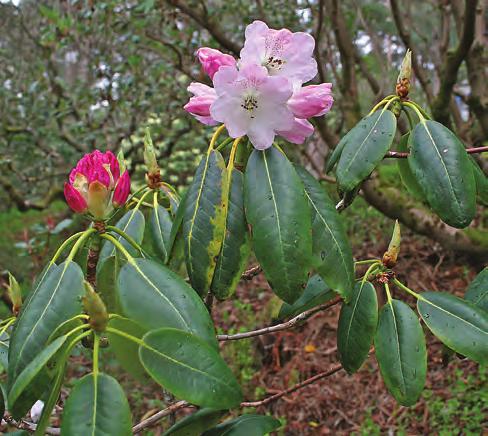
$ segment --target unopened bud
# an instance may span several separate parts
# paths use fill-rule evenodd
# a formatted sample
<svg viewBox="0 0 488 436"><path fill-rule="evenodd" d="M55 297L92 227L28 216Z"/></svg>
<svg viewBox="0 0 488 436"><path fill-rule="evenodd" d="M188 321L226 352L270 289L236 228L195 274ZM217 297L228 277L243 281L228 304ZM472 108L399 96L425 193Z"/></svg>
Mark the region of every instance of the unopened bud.
<svg viewBox="0 0 488 436"><path fill-rule="evenodd" d="M9 272L9 282L7 290L10 299L12 303L12 312L16 317L19 312L22 305L22 298L21 289L19 284L13 275Z"/></svg>
<svg viewBox="0 0 488 436"><path fill-rule="evenodd" d="M409 48L402 62L399 75L397 79L396 90L397 95L401 98L407 98L410 88L412 73L411 51Z"/></svg>
<svg viewBox="0 0 488 436"><path fill-rule="evenodd" d="M108 315L106 307L99 294L95 292L90 284L86 281L84 282L85 288L85 295L82 299L84 309L86 313L89 317L89 323L93 330L97 332L101 332L105 331L108 321Z"/></svg>
<svg viewBox="0 0 488 436"><path fill-rule="evenodd" d="M401 236L400 227L398 220L396 219L393 232L388 248L388 250L384 253L382 261L384 265L388 268L392 268L396 265L398 256L400 251Z"/></svg>
<svg viewBox="0 0 488 436"><path fill-rule="evenodd" d="M155 174L159 174L160 169L157 163L155 151L151 136L148 128L147 127L146 132L144 139L144 161L146 165L148 174L151 175Z"/></svg>

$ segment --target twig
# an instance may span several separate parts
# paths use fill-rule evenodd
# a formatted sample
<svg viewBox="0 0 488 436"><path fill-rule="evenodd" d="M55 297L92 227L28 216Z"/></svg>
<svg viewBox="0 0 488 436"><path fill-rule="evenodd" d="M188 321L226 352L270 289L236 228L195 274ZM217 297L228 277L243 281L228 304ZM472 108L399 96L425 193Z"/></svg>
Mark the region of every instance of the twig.
<svg viewBox="0 0 488 436"><path fill-rule="evenodd" d="M250 280L254 277L258 275L262 272L262 267L259 265L257 265L247 270L242 274L241 279L242 280Z"/></svg>
<svg viewBox="0 0 488 436"><path fill-rule="evenodd" d="M217 335L217 339L220 341L238 340L267 334L291 328L303 321L309 318L316 313L329 308L335 305L341 301L341 297L336 297L336 298L328 302L308 310L300 314L286 322L279 324L252 331L229 335L226 334L222 335Z"/></svg>
<svg viewBox="0 0 488 436"><path fill-rule="evenodd" d="M17 421L13 419L10 415L5 415L3 419L9 424L19 429L34 432L38 425L24 420ZM60 435L61 433L60 428L47 427L44 434L51 435Z"/></svg>
<svg viewBox="0 0 488 436"><path fill-rule="evenodd" d="M389 151L385 156L385 158L406 158L410 155L409 154L408 152ZM475 147L466 149L467 154L475 154L479 153L488 152L488 146L483 146L481 147Z"/></svg>
<svg viewBox="0 0 488 436"><path fill-rule="evenodd" d="M183 400L177 402L147 418L136 425L132 429L132 433L136 434L155 423L159 420L173 413L182 408L187 407L195 407Z"/></svg>

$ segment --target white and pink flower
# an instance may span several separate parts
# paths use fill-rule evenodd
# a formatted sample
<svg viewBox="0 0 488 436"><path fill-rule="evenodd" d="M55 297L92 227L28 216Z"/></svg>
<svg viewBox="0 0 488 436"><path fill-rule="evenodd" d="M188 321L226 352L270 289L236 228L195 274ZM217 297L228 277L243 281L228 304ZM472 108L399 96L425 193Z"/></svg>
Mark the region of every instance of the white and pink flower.
<svg viewBox="0 0 488 436"><path fill-rule="evenodd" d="M202 123L209 125L224 123L229 135L234 138L246 135L255 148L262 150L272 146L276 134L293 143L300 144L314 132L313 125L306 119L324 115L330 110L333 103L330 82L317 85L301 86L306 82L314 78L317 73L317 65L313 55L315 42L312 36L301 32L294 33L286 29L277 30L271 29L262 21L256 21L246 27L246 39L237 64L233 57L214 49L202 48L198 50L197 55L205 71L213 81L214 88L200 83L193 83L187 88L193 95L184 108Z"/></svg>

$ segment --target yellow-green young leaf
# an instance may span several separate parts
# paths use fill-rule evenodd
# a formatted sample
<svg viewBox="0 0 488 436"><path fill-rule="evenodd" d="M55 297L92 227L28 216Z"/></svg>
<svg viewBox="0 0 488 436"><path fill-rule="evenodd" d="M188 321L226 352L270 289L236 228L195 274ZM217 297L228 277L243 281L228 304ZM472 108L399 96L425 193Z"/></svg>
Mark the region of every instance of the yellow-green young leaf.
<svg viewBox="0 0 488 436"><path fill-rule="evenodd" d="M165 432L163 436L192 436L201 435L206 430L212 427L218 423L221 417L228 413L226 410L218 410L206 408L203 408L182 419Z"/></svg>
<svg viewBox="0 0 488 436"><path fill-rule="evenodd" d="M482 309L469 302L450 294L439 292L424 292L418 300L417 307L419 313L427 326L437 338L450 348L463 355L482 364L488 362L488 313Z"/></svg>
<svg viewBox="0 0 488 436"><path fill-rule="evenodd" d="M194 180L188 190L183 220L183 233L185 245L185 257L188 274L193 288L202 296L209 291L216 265L218 255L222 245L227 207L227 201L224 188L227 176L224 159L220 153L211 149L200 163L195 174Z"/></svg>
<svg viewBox="0 0 488 436"><path fill-rule="evenodd" d="M312 260L311 211L302 182L289 160L273 146L265 151L254 150L248 160L245 177L245 207L247 220L251 227L252 242L255 254L274 292L282 299L291 304L300 297L305 287Z"/></svg>
<svg viewBox="0 0 488 436"><path fill-rule="evenodd" d="M17 377L45 346L48 339L59 325L82 312L81 298L84 294L83 275L78 265L73 262L67 261L58 266L52 266L34 290L22 308L11 337L9 353L9 389L13 384ZM17 416L22 416L39 397L30 399L17 408L10 404L11 411Z"/></svg>
<svg viewBox="0 0 488 436"><path fill-rule="evenodd" d="M408 160L412 172L420 185L428 203L435 213L446 223L457 228L463 228L469 225L474 217L476 210L476 189L473 166L463 145L454 133L438 122L429 120L418 123L411 133L409 138L410 152Z"/></svg>
<svg viewBox="0 0 488 436"><path fill-rule="evenodd" d="M387 251L383 254L382 260L383 264L388 268L392 268L396 265L399 253L400 253L401 239L401 234L400 225L397 219L395 222L393 231Z"/></svg>
<svg viewBox="0 0 488 436"><path fill-rule="evenodd" d="M354 284L354 266L351 247L347 238L345 229L334 204L323 187L309 172L302 167L296 166L297 172L303 182L306 195L312 210L312 249L314 265L319 274L329 286L348 300Z"/></svg>
<svg viewBox="0 0 488 436"><path fill-rule="evenodd" d="M12 310L15 316L17 315L22 305L22 296L20 286L14 276L9 272L9 284L7 290L10 299L12 303Z"/></svg>
<svg viewBox="0 0 488 436"><path fill-rule="evenodd" d="M135 259L123 266L119 274L117 285L119 300L123 314L147 330L163 327L172 327L190 332L206 341L213 347L218 348L213 324L208 312L202 300L190 286L179 276L167 268L151 260L145 259Z"/></svg>
<svg viewBox="0 0 488 436"><path fill-rule="evenodd" d="M217 409L227 409L237 406L242 400L242 393L237 381L229 368L214 348L192 334L175 329L164 328L148 332L143 338L139 350L139 354L142 364L153 379L176 396L199 406Z"/></svg>
<svg viewBox="0 0 488 436"><path fill-rule="evenodd" d="M134 209L135 210L130 210L124 215L120 219L115 225L115 226L134 239L136 243L141 244L143 239L145 226L145 218L141 211ZM109 241L105 241L102 247L99 257L99 266L104 259L105 259L116 254L116 250L113 244ZM113 236L118 240L131 255L135 256L139 253L135 248L120 235L114 234Z"/></svg>
<svg viewBox="0 0 488 436"><path fill-rule="evenodd" d="M381 309L377 331L374 339L375 353L385 385L398 402L405 406L410 406L416 403L424 387L426 378L427 360L425 339L421 325L417 317L410 307L401 301L397 300L391 300Z"/></svg>
<svg viewBox="0 0 488 436"><path fill-rule="evenodd" d="M270 416L266 416L254 414L244 414L234 419L228 420L209 430L203 433L202 436L236 436L265 435L281 427L280 421Z"/></svg>
<svg viewBox="0 0 488 436"><path fill-rule="evenodd" d="M477 306L484 310L488 312L488 267L485 267L475 278L470 284L464 297L465 299L470 301Z"/></svg>
<svg viewBox="0 0 488 436"><path fill-rule="evenodd" d="M122 389L115 379L103 373L92 373L86 375L75 384L69 396L63 411L61 426L61 434L70 436L105 435L127 436L132 435L132 419L128 402Z"/></svg>
<svg viewBox="0 0 488 436"><path fill-rule="evenodd" d="M219 299L223 299L227 298L234 293L242 273L245 268L250 250L244 211L243 173L234 168L229 176L228 202L228 209L225 224L223 243L218 258L212 282L211 289L212 293Z"/></svg>
<svg viewBox="0 0 488 436"><path fill-rule="evenodd" d="M339 192L346 193L353 191L376 167L390 148L396 131L396 119L393 113L387 109L383 108L364 118L347 134L347 140L342 151L337 167L336 174Z"/></svg>
<svg viewBox="0 0 488 436"><path fill-rule="evenodd" d="M369 281L363 282L357 282L355 286L349 303L343 304L340 314L338 326L337 339L338 350L341 362L345 370L349 373L353 373L357 371L366 359L376 331L378 320L378 306L376 292L374 287Z"/></svg>
<svg viewBox="0 0 488 436"><path fill-rule="evenodd" d="M281 319L295 316L305 311L331 300L337 295L324 281L319 275L315 275L310 278L302 295L291 305L285 302L281 306L278 318Z"/></svg>

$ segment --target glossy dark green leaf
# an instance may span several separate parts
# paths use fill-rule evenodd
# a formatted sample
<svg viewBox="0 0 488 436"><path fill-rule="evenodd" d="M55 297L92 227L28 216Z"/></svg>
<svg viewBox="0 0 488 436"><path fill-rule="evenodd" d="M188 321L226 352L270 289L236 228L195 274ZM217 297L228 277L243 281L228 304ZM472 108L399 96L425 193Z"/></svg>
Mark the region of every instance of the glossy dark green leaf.
<svg viewBox="0 0 488 436"><path fill-rule="evenodd" d="M153 208L151 211L150 224L150 228L152 239L154 249L164 263L168 263L170 252L170 244L172 221L170 214L164 207L158 205L157 208Z"/></svg>
<svg viewBox="0 0 488 436"><path fill-rule="evenodd" d="M354 130L352 129L344 135L336 146L333 150L328 159L325 168L325 172L328 173L331 171L339 159L341 155L344 148L351 138L352 137L351 133Z"/></svg>
<svg viewBox="0 0 488 436"><path fill-rule="evenodd" d="M192 436L201 435L206 430L212 427L218 423L221 417L225 415L228 412L224 410L218 410L206 408L203 408L182 419L165 432L163 436Z"/></svg>
<svg viewBox="0 0 488 436"><path fill-rule="evenodd" d="M348 300L354 284L354 265L351 247L347 238L346 231L333 202L329 197L323 186L306 170L301 167L297 167L297 171L303 182L306 194L312 209L312 250L314 258L314 266L319 274L331 288L335 290Z"/></svg>
<svg viewBox="0 0 488 436"><path fill-rule="evenodd" d="M477 195L479 202L485 206L488 206L488 178L478 164L474 158L470 155L470 160L472 164L475 181Z"/></svg>
<svg viewBox="0 0 488 436"><path fill-rule="evenodd" d="M404 303L398 300L394 300L384 305L380 313L378 327L374 341L375 353L385 385L398 402L406 407L416 403L424 387L426 378L427 360L425 339L421 325L415 313Z"/></svg>
<svg viewBox="0 0 488 436"><path fill-rule="evenodd" d="M450 294L438 292L424 292L418 300L417 305L418 311L427 326L437 338L441 340L446 346L467 357L480 363L488 363L488 313L482 309L469 302Z"/></svg>
<svg viewBox="0 0 488 436"><path fill-rule="evenodd" d="M115 226L134 239L139 244L141 244L143 239L145 226L145 218L141 211L134 209L125 213L115 225ZM109 257L115 255L116 250L112 243L108 241L105 241L100 252L99 261L100 262ZM128 242L121 236L117 234L112 235L119 241L130 254L134 256L138 255L138 251Z"/></svg>
<svg viewBox="0 0 488 436"><path fill-rule="evenodd" d="M274 292L282 299L291 304L300 297L306 284L309 269L311 265L312 244L311 237L311 213L302 182L292 165L280 151L273 147L264 151L254 150L248 161L245 177L245 205L247 221L251 225L252 241L255 254Z"/></svg>
<svg viewBox="0 0 488 436"><path fill-rule="evenodd" d="M121 267L125 262L118 252L104 259L99 262L99 266L97 269L97 292L99 292L106 306L109 313L116 313L120 312L116 287L117 278Z"/></svg>
<svg viewBox="0 0 488 436"><path fill-rule="evenodd" d="M114 354L121 367L139 381L144 381L147 379L147 375L139 359L138 352L138 345L135 343L123 337L112 333L108 333L108 337L110 349ZM141 339L147 331L135 322L130 319L114 317L109 322L109 326L129 334L137 338Z"/></svg>
<svg viewBox="0 0 488 436"><path fill-rule="evenodd" d="M340 157L336 171L336 176L339 192L344 193L352 191L372 172L381 161L390 148L396 131L396 119L392 112L383 108L364 118L348 133L347 140Z"/></svg>
<svg viewBox="0 0 488 436"><path fill-rule="evenodd" d="M202 436L248 436L253 435L258 436L263 436L281 427L280 421L270 416L266 416L254 414L244 414L234 419L226 421L212 429L204 432Z"/></svg>
<svg viewBox="0 0 488 436"><path fill-rule="evenodd" d="M227 204L225 200L224 186L226 182L227 173L224 160L220 152L210 151L202 160L195 174L194 180L188 190L183 221L183 233L185 244L185 255L187 270L192 286L202 297L209 291L216 265L217 258L221 248L224 232Z"/></svg>
<svg viewBox="0 0 488 436"><path fill-rule="evenodd" d="M215 269L211 287L212 293L219 299L224 299L233 294L245 267L249 252L249 247L246 222L244 212L243 173L236 169L233 169L229 182L230 184L229 193L227 201L228 205L224 231L224 238Z"/></svg>
<svg viewBox="0 0 488 436"><path fill-rule="evenodd" d="M163 328L158 330L148 332L143 338L143 344L140 345L139 354L142 364L153 379L176 396L197 405L217 409L227 409L237 406L242 400L242 393L237 381L229 368L215 349L194 335L180 330Z"/></svg>
<svg viewBox="0 0 488 436"><path fill-rule="evenodd" d="M8 367L8 340L5 336L0 339L0 368L6 371L7 371Z"/></svg>
<svg viewBox="0 0 488 436"><path fill-rule="evenodd" d="M122 389L115 379L103 373L92 373L85 376L76 383L69 396L63 411L61 429L62 435L77 436L85 436L89 435L98 436L112 435L116 436L132 435L132 419L128 402Z"/></svg>
<svg viewBox="0 0 488 436"><path fill-rule="evenodd" d="M350 302L342 305L338 324L337 339L338 350L341 362L345 370L349 373L353 373L357 371L366 359L375 334L378 322L378 303L375 288L369 281L363 282L357 282L354 288Z"/></svg>
<svg viewBox="0 0 488 436"><path fill-rule="evenodd" d="M430 120L419 122L411 133L409 138L410 152L408 160L412 172L420 185L431 208L443 221L454 227L463 228L469 225L475 214L476 188L472 164L461 141L448 129L440 123Z"/></svg>
<svg viewBox="0 0 488 436"><path fill-rule="evenodd" d="M337 295L323 280L319 275L315 275L310 278L302 295L291 305L285 302L282 305L278 317L281 319L289 317L293 317L303 312L333 299Z"/></svg>
<svg viewBox="0 0 488 436"><path fill-rule="evenodd" d="M83 275L77 263L67 261L61 265L53 267L45 278L33 292L28 302L22 309L11 337L9 355L9 379L11 384L23 370L45 346L46 342L55 329L65 321L82 312L81 298L84 294Z"/></svg>
<svg viewBox="0 0 488 436"><path fill-rule="evenodd" d="M151 260L143 259L135 259L123 266L119 274L117 285L118 289L119 300L123 314L148 330L164 327L173 327L190 332L206 341L213 346L217 347L213 323L203 302L193 289L179 276L167 268Z"/></svg>
<svg viewBox="0 0 488 436"><path fill-rule="evenodd" d="M412 172L408 160L403 158L397 159L398 166L401 180L409 193L416 198L420 200L425 201L425 196L420 186ZM397 146L397 151L402 152L409 152L408 143L410 132L402 136Z"/></svg>
<svg viewBox="0 0 488 436"><path fill-rule="evenodd" d="M485 267L475 278L470 284L468 288L464 297L465 299L470 301L477 306L484 310L488 312L488 267Z"/></svg>
<svg viewBox="0 0 488 436"><path fill-rule="evenodd" d="M182 234L182 229L181 229L184 216L185 213L186 201L188 194L187 190L181 199L181 200L176 211L175 217L174 217L170 234L170 239L168 244L168 248L170 253L170 257L172 257L175 248L177 236Z"/></svg>
<svg viewBox="0 0 488 436"><path fill-rule="evenodd" d="M66 335L58 337L35 356L17 377L10 390L9 389L8 400L9 404L15 404L15 403L22 393L27 387L39 374L52 357L58 352L67 339Z"/></svg>

